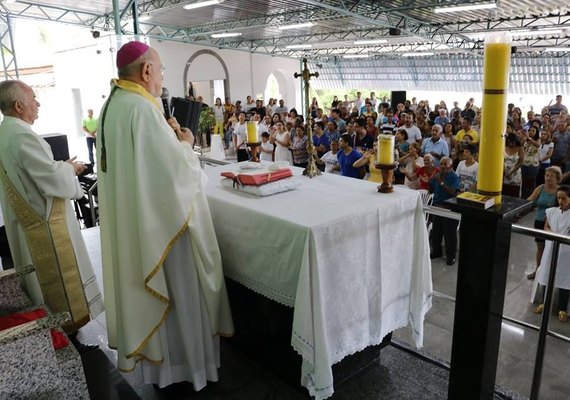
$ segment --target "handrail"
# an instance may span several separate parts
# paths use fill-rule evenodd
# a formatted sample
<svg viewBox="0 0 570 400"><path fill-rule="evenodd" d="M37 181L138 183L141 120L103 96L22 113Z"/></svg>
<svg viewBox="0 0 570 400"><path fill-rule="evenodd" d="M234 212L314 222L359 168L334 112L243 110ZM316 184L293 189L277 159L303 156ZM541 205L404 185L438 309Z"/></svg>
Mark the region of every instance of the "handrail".
<svg viewBox="0 0 570 400"><path fill-rule="evenodd" d="M511 232L523 235L552 241L553 243L548 282L545 289L544 298L544 306L542 314L540 326L533 325L510 317L502 316L502 319L517 325L540 332L537 347L531 389L530 400L538 400L542 376L546 338L550 336L563 341L570 343L570 337L560 334L549 329L548 326L552 304L552 299L558 261L558 253L561 244L570 245L570 236L532 228L516 224L511 224ZM427 213L457 220L461 220L461 214L456 213L444 208L424 205L422 210ZM433 290L433 296L446 299L455 302L456 300L453 296L447 295Z"/></svg>
<svg viewBox="0 0 570 400"><path fill-rule="evenodd" d="M98 217L96 217L94 195L93 193L96 187L97 187L98 181L95 181L94 183L89 189L87 193L88 195L88 199L90 207L90 211L92 220L93 227L94 225L95 227L98 221Z"/></svg>

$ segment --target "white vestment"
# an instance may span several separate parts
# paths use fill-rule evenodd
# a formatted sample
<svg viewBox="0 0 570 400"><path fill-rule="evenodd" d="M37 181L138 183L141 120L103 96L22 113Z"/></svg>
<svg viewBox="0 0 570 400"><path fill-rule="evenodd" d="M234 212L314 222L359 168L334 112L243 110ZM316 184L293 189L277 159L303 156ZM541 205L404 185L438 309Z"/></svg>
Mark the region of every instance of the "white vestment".
<svg viewBox="0 0 570 400"><path fill-rule="evenodd" d="M52 209L53 202L56 197L66 199L81 198L84 194L72 165L62 161L54 161L52 152L48 143L32 131L30 124L17 118L5 116L0 126L0 159L11 182L16 189L39 215L47 219ZM86 299L91 317L95 317L103 311L103 302L92 267L71 202L66 200L66 222L84 289ZM33 264L24 232L6 196L4 188L0 183L0 199L10 247L15 266ZM26 289L34 304L43 304L44 300L35 274L28 274L25 278Z"/></svg>
<svg viewBox="0 0 570 400"><path fill-rule="evenodd" d="M154 99L141 87L131 82L125 82L128 87L137 89L138 93L116 87L109 100L97 141L97 152L100 169L106 163L106 171L98 173L103 270L109 345L118 349L118 367L125 372L134 369L137 361L143 361L143 374L146 383L156 383L161 387L180 381L191 381L197 390L205 386L207 380L216 380L219 360L218 334L230 335L234 332L222 270L220 253L203 187L204 176L197 157L188 142L180 142L166 122Z"/></svg>

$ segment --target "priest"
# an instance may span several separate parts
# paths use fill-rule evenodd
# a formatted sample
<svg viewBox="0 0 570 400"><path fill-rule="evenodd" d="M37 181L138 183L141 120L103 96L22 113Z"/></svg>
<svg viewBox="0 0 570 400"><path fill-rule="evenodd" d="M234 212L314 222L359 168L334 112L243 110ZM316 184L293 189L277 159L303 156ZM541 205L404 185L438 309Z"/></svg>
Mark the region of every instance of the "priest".
<svg viewBox="0 0 570 400"><path fill-rule="evenodd" d="M221 258L204 190L205 178L193 149L193 136L189 129L181 128L173 117L166 121L157 98L161 95L163 67L158 53L144 43L133 41L122 46L117 53L118 80L113 80L110 95L101 112L97 150L98 164L101 169L98 175L105 302L109 345L118 349L118 366L121 371L131 371L141 361L144 381L163 387L181 381L192 382L196 390L201 390L210 381L218 381L219 353L219 336L233 334L233 325L222 271Z"/></svg>
<svg viewBox="0 0 570 400"><path fill-rule="evenodd" d="M3 211L9 245L15 266L34 264L36 272L25 276L26 291L35 304L46 304L52 312L69 312L72 321L63 327L81 353L91 350L94 346L84 346L77 342L75 337L76 331L103 311L103 302L88 254L80 232L70 199L84 197L84 192L77 178L86 168L83 164L73 160L63 161L54 161L51 149L47 142L32 131L31 126L38 117L39 104L31 87L18 80L0 82L0 109L4 116L0 129L0 201Z"/></svg>

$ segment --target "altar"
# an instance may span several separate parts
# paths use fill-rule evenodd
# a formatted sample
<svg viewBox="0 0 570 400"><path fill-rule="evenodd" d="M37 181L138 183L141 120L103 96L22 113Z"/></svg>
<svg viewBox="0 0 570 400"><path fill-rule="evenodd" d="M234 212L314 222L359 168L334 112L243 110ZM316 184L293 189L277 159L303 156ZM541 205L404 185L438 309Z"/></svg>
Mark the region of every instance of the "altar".
<svg viewBox="0 0 570 400"><path fill-rule="evenodd" d="M417 347L423 346L423 318L431 306L432 281L427 232L419 193L398 185L392 194L379 194L374 183L327 174L311 179L301 177L302 169L293 168L295 176L302 182L298 189L266 197L257 197L222 187L220 172L238 169L236 164L205 168L209 180L206 189L226 277L267 298L293 309L293 323L290 344L302 358L301 384L317 399L327 398L334 393L332 366L348 356L371 346L378 345L387 334L410 323Z"/></svg>

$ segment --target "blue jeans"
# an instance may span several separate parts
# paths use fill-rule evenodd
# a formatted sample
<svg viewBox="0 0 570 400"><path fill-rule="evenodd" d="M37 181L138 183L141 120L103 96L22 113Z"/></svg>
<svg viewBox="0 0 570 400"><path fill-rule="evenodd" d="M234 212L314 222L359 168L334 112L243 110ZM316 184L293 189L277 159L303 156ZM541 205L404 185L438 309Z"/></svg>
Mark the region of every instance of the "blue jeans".
<svg viewBox="0 0 570 400"><path fill-rule="evenodd" d="M89 160L91 164L95 164L95 162L93 154L93 148L96 147L96 138L90 137L86 137L88 152L89 156Z"/></svg>

